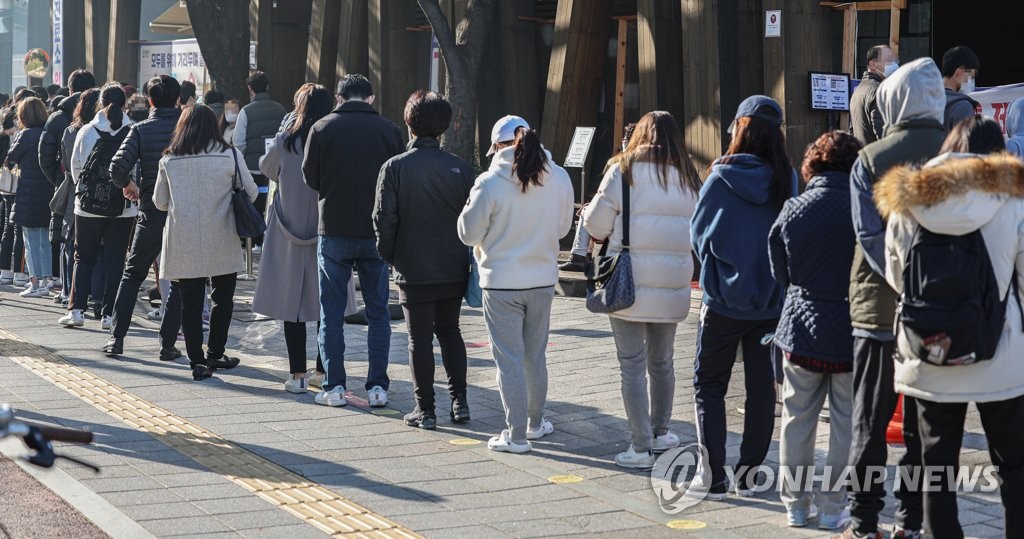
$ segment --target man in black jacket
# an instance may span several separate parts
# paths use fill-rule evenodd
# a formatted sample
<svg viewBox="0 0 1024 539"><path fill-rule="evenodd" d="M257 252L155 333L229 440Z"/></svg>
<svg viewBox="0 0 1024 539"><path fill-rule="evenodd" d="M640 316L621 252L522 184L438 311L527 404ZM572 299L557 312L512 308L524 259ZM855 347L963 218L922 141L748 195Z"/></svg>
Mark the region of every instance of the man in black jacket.
<svg viewBox="0 0 1024 539"><path fill-rule="evenodd" d="M72 95L60 101L56 111L50 115L44 127L44 133L40 140L38 151L40 166L47 179L57 187L64 179L64 172L70 174L70 170L66 171L61 171L61 141L65 130L70 124L73 118L74 110L83 91L96 86L95 77L89 72L80 68L69 75L68 82Z"/></svg>
<svg viewBox="0 0 1024 539"><path fill-rule="evenodd" d="M377 408L386 405L389 382L387 371L391 332L388 306L389 289L388 266L378 255L372 217L378 175L383 163L404 150L402 130L395 124L372 109L373 89L365 76L349 74L339 82L337 93L339 105L334 111L313 125L308 134L303 165L305 182L319 194L320 213L318 259L321 296L321 323L318 342L326 374L323 389L314 399L319 405L344 406L346 377L343 361L345 352L344 321L348 281L354 268L358 271L369 328L368 342L369 370L365 384L370 405Z"/></svg>
<svg viewBox="0 0 1024 539"><path fill-rule="evenodd" d="M139 289L162 248L163 231L167 214L154 206L152 198L160 161L172 138L181 111L177 107L180 87L175 78L161 74L147 82L144 88L152 108L148 119L132 125L128 134L111 163L110 172L113 183L124 190L124 197L139 203L140 209L134 238L117 294L113 314L111 336L102 351L111 356L123 353L123 342L129 328ZM170 295L164 299L165 312L161 325L161 360L170 361L180 357L180 353L174 346L181 323L180 298L176 287L172 286ZM141 171L136 185L132 175L138 165Z"/></svg>
<svg viewBox="0 0 1024 539"><path fill-rule="evenodd" d="M409 336L409 363L411 368L417 408L404 418L407 425L427 429L436 429L434 382L435 362L433 348L434 334L438 338L444 367L448 378L451 401L450 418L457 423L470 420L466 393L466 350L459 326L460 311L468 280L469 252L457 234L457 223L474 183L473 169L466 161L441 149L438 139L449 126L452 114L449 103L435 92L418 91L410 97L404 111L405 121L414 138L408 151L386 162L380 170L373 221L377 236L377 249L383 259L394 266Z"/></svg>

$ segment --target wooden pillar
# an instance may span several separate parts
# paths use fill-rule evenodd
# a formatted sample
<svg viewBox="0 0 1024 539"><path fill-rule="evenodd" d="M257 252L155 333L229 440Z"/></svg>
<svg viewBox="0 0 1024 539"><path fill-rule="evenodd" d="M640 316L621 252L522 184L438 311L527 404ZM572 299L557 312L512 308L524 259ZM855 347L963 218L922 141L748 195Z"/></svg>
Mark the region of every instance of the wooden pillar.
<svg viewBox="0 0 1024 539"><path fill-rule="evenodd" d="M85 42L86 68L95 75L98 83L102 83L107 74L107 70L109 50L109 35L111 10L110 0L90 0L85 3Z"/></svg>
<svg viewBox="0 0 1024 539"><path fill-rule="evenodd" d="M416 24L416 10L410 9L407 0L369 0L368 22L369 50L369 77L376 95L375 105L382 114L401 125L405 102L414 90L426 87L429 74L430 33L406 30Z"/></svg>
<svg viewBox="0 0 1024 539"><path fill-rule="evenodd" d="M624 135L625 89L627 64L628 60L628 37L629 23L623 19L619 19L617 26L617 43L615 64L616 66L613 135L613 143L621 141ZM648 111L653 109L644 105L643 82L641 82L641 110ZM643 81L643 76L641 72L641 81ZM641 60L641 67L644 62Z"/></svg>
<svg viewBox="0 0 1024 539"><path fill-rule="evenodd" d="M611 0L559 0L557 8L553 41L547 80L547 89L544 106L541 136L557 163L564 160L575 127L581 125L593 125L596 120L600 94L600 85L594 83L602 78L608 42L611 13Z"/></svg>
<svg viewBox="0 0 1024 539"><path fill-rule="evenodd" d="M508 114L519 115L536 128L541 125L542 105L545 91L544 82L548 65L544 55L544 63L537 60L543 54L540 34L545 28L535 22L520 20L521 16L533 16L535 0L499 0L494 30L488 34L481 59L481 66L478 76L479 97L478 110L478 137L481 163L487 163L486 153L490 143L491 128L498 119Z"/></svg>
<svg viewBox="0 0 1024 539"><path fill-rule="evenodd" d="M349 73L360 73L368 76L369 67L368 48L368 6L366 0L341 0L339 7L339 27L335 70L337 80Z"/></svg>
<svg viewBox="0 0 1024 539"><path fill-rule="evenodd" d="M63 0L63 15L64 19L63 28L63 72L65 80L70 73L79 68L86 68L86 32L87 20L85 16L85 0Z"/></svg>
<svg viewBox="0 0 1024 539"><path fill-rule="evenodd" d="M307 48L306 75L306 80L319 83L333 90L336 80L336 69L340 28L344 24L341 20L341 0L313 0L309 32L309 40Z"/></svg>
<svg viewBox="0 0 1024 539"><path fill-rule="evenodd" d="M137 81L139 72L139 51L138 44L140 28L141 4L136 0L111 0L110 9L111 15L108 48L108 58L106 80L111 81L126 81L133 82Z"/></svg>
<svg viewBox="0 0 1024 539"><path fill-rule="evenodd" d="M679 31L681 26L681 3L677 0L637 0L637 44L639 67L639 98L641 114L654 110L666 110L675 116L678 122L683 120L682 38Z"/></svg>
<svg viewBox="0 0 1024 539"><path fill-rule="evenodd" d="M821 71L830 72L834 70L832 50L832 24L839 15L828 8L802 0L764 0L764 9L782 9L782 37L764 38L764 65L765 93L778 101L782 106L785 115L783 129L786 136L788 153L794 166L799 169L805 147L827 129L826 114L822 111L812 111L807 71Z"/></svg>
<svg viewBox="0 0 1024 539"><path fill-rule="evenodd" d="M906 0L892 0L890 10L890 33L889 46L896 58L899 58L900 36L900 22L901 16L900 9L906 7Z"/></svg>
<svg viewBox="0 0 1024 539"><path fill-rule="evenodd" d="M842 68L844 73L849 74L853 79L858 77L856 61L857 56L858 10L855 3L851 3L843 12L844 23L843 26L843 35Z"/></svg>
<svg viewBox="0 0 1024 539"><path fill-rule="evenodd" d="M260 70L266 72L270 79L269 92L273 98L287 108L291 110L293 93L306 81L306 65L309 27L312 13L312 0L290 0L286 2L273 2L269 0L260 0L258 8L258 22L257 63Z"/></svg>

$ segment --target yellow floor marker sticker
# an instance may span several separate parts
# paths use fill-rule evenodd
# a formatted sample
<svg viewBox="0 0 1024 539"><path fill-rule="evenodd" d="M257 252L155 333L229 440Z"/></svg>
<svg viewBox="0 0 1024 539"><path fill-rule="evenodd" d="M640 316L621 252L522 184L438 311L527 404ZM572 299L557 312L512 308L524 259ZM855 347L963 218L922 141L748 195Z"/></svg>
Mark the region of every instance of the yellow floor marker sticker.
<svg viewBox="0 0 1024 539"><path fill-rule="evenodd" d="M417 538L417 534L295 473L251 452L220 436L133 394L8 331L0 329L0 353L50 382L137 429L151 434L159 441L188 457L315 527L334 536Z"/></svg>
<svg viewBox="0 0 1024 539"><path fill-rule="evenodd" d="M482 443L481 441L472 439L464 438L457 438L449 441L450 445L463 446L478 445Z"/></svg>
<svg viewBox="0 0 1024 539"><path fill-rule="evenodd" d="M556 475L548 478L549 482L557 484L563 484L576 483L584 481L583 477L575 475Z"/></svg>
<svg viewBox="0 0 1024 539"><path fill-rule="evenodd" d="M705 522L694 520L672 520L666 524L670 529L685 530L694 530L706 528L708 526Z"/></svg>

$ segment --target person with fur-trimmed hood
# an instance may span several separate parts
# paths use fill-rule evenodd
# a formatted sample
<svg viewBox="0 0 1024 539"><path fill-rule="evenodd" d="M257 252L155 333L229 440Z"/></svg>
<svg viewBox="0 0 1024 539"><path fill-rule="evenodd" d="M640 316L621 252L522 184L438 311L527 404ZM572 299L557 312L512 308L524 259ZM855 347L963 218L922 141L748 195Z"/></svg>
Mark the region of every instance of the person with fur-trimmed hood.
<svg viewBox="0 0 1024 539"><path fill-rule="evenodd" d="M876 186L875 197L882 215L888 217L885 249L887 282L897 290L902 290L904 272L918 226L938 234L961 236L980 230L991 264L999 298L1005 298L1005 320L993 358L962 365L933 365L922 360L911 343L904 325L897 330L895 381L897 391L916 400L924 470L940 469L932 488L924 488L924 526L936 537L964 537L958 519L956 492L948 489L950 470L958 466L967 404L975 401L982 420L992 460L1002 481L1000 492L1005 510L1005 536L1014 538L1024 536L1024 513L1012 510L1024 507L1024 364L1024 335L1020 299L1024 292L1009 289L1024 282L1024 162L1003 152L1004 144L999 124L977 115L958 124L943 145L943 153L918 170L902 166L889 172Z"/></svg>

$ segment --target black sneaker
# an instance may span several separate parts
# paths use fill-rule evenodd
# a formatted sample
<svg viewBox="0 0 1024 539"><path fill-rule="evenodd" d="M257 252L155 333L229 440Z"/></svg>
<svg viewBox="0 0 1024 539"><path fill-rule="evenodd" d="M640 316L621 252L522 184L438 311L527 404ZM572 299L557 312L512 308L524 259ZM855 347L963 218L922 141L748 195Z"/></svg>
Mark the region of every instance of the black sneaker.
<svg viewBox="0 0 1024 539"><path fill-rule="evenodd" d="M210 370L225 370L233 368L240 364L240 360L237 358L233 358L226 355L216 359L208 358L207 362Z"/></svg>
<svg viewBox="0 0 1024 539"><path fill-rule="evenodd" d="M106 356L116 356L123 353L123 339L111 336L101 350Z"/></svg>
<svg viewBox="0 0 1024 539"><path fill-rule="evenodd" d="M208 367L204 365L193 365L191 369L192 371L194 381L199 381L204 380L209 378L213 376L212 370Z"/></svg>
<svg viewBox="0 0 1024 539"><path fill-rule="evenodd" d="M452 400L451 407L450 417L453 423L464 423L470 421L470 411L467 400L466 395L456 395Z"/></svg>
<svg viewBox="0 0 1024 539"><path fill-rule="evenodd" d="M436 414L432 411L422 411L418 406L411 412L403 417L407 426L416 427L427 430L435 430L437 423Z"/></svg>
<svg viewBox="0 0 1024 539"><path fill-rule="evenodd" d="M173 361L178 358L183 357L181 353L176 347L172 346L167 348L162 348L159 355L159 361Z"/></svg>

